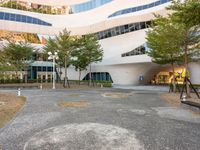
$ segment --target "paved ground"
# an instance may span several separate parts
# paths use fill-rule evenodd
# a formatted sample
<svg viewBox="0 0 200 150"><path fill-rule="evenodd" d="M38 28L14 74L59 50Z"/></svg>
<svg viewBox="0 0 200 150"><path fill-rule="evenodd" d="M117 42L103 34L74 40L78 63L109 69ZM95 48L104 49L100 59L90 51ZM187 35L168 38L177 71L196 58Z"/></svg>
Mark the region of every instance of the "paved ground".
<svg viewBox="0 0 200 150"><path fill-rule="evenodd" d="M147 91L157 91L168 92L169 90L169 86L167 85L121 85L115 84L114 83L113 88L120 89L128 89L140 91L146 90Z"/></svg>
<svg viewBox="0 0 200 150"><path fill-rule="evenodd" d="M0 130L0 147L6 150L45 150L57 150L55 149L64 150L138 150L200 150L200 116L185 108L179 108L173 107L159 97L159 93L154 91L137 91L121 89L94 89L92 90L30 90L22 91L22 94L28 97L26 105L13 121L5 127ZM60 108L57 104L61 101L87 101L89 105L87 107L77 108Z"/></svg>

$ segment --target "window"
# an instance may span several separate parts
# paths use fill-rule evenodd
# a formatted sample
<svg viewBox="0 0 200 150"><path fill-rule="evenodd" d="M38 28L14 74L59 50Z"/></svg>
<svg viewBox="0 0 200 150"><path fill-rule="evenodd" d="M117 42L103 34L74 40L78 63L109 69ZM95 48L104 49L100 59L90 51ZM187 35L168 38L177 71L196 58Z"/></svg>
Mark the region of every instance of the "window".
<svg viewBox="0 0 200 150"><path fill-rule="evenodd" d="M10 14L10 20L15 21L16 15L14 14Z"/></svg>
<svg viewBox="0 0 200 150"><path fill-rule="evenodd" d="M154 3L151 3L149 6L149 8L154 7Z"/></svg>
<svg viewBox="0 0 200 150"><path fill-rule="evenodd" d="M5 13L5 20L9 20L9 14L7 13Z"/></svg>
<svg viewBox="0 0 200 150"><path fill-rule="evenodd" d="M143 45L141 46L140 46L131 51L121 54L121 57L124 57L137 55L141 55L145 54L146 49L144 45Z"/></svg>
<svg viewBox="0 0 200 150"><path fill-rule="evenodd" d="M18 21L18 23L21 19L21 15L16 15L16 21Z"/></svg>
<svg viewBox="0 0 200 150"><path fill-rule="evenodd" d="M138 6L140 7L137 7L137 11L138 11L142 10L142 6Z"/></svg>
<svg viewBox="0 0 200 150"><path fill-rule="evenodd" d="M116 27L116 35L119 35L120 33L120 28L118 27Z"/></svg>
<svg viewBox="0 0 200 150"><path fill-rule="evenodd" d="M139 6L131 8L121 10L114 13L108 16L108 18L121 15L130 13L143 10L145 9L152 8L152 7L160 5L171 1L173 0L160 0L158 1L144 5Z"/></svg>
<svg viewBox="0 0 200 150"><path fill-rule="evenodd" d="M4 20L13 21L26 23L35 24L43 25L48 26L52 26L52 24L48 23L36 18L28 16L17 14L0 12L0 20Z"/></svg>
<svg viewBox="0 0 200 150"><path fill-rule="evenodd" d="M111 29L111 36L115 36L116 34L115 29Z"/></svg>
<svg viewBox="0 0 200 150"><path fill-rule="evenodd" d="M129 30L130 32L135 31L135 24L129 24Z"/></svg>
<svg viewBox="0 0 200 150"><path fill-rule="evenodd" d="M141 24L137 23L135 25L135 30L139 30L140 29L140 25Z"/></svg>
<svg viewBox="0 0 200 150"><path fill-rule="evenodd" d="M125 30L124 26L120 26L121 35L122 34L126 33L125 32Z"/></svg>
<svg viewBox="0 0 200 150"><path fill-rule="evenodd" d="M27 22L32 23L34 21L32 19L34 18L31 17L27 17Z"/></svg>
<svg viewBox="0 0 200 150"><path fill-rule="evenodd" d="M26 22L26 16L22 15L21 18L21 22Z"/></svg>
<svg viewBox="0 0 200 150"><path fill-rule="evenodd" d="M91 72L91 74L92 80L99 81L109 81L113 82L112 79L112 78L108 72ZM89 80L89 73L82 79L85 80Z"/></svg>
<svg viewBox="0 0 200 150"><path fill-rule="evenodd" d="M90 1L80 4L79 4L72 6L73 12L77 13L93 9L94 8L96 8L105 4L112 1L113 0L90 0Z"/></svg>
<svg viewBox="0 0 200 150"><path fill-rule="evenodd" d="M33 19L33 24L38 24L38 20L37 19Z"/></svg>
<svg viewBox="0 0 200 150"><path fill-rule="evenodd" d="M145 28L145 22L141 22L140 25L142 30L143 29Z"/></svg>
<svg viewBox="0 0 200 150"><path fill-rule="evenodd" d="M109 29L99 32L96 33L96 36L100 39L108 38L114 36L121 35L119 34L124 34L130 32L131 32L142 29L149 28L151 25L151 21L146 21L148 22L139 22L135 23L127 24L120 26L119 26Z"/></svg>
<svg viewBox="0 0 200 150"><path fill-rule="evenodd" d="M42 71L45 71L43 72L47 71L46 67L42 67Z"/></svg>
<svg viewBox="0 0 200 150"><path fill-rule="evenodd" d="M158 2L155 2L155 6L156 6L160 5L160 1L156 1Z"/></svg>
<svg viewBox="0 0 200 150"><path fill-rule="evenodd" d="M149 5L144 5L142 9L147 9Z"/></svg>
<svg viewBox="0 0 200 150"><path fill-rule="evenodd" d="M0 19L3 19L4 17L4 13L0 13Z"/></svg>

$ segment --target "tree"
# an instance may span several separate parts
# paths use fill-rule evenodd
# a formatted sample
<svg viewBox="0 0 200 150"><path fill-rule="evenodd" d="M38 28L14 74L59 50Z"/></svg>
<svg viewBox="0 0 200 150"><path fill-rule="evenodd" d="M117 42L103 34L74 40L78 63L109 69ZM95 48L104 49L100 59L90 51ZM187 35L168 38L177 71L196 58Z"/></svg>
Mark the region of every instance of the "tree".
<svg viewBox="0 0 200 150"><path fill-rule="evenodd" d="M176 91L175 76L174 65L182 59L181 47L183 42L182 38L183 34L181 31L182 27L177 24L173 24L170 19L164 18L160 16L157 16L157 18L155 21L155 26L147 32L147 42L148 46L151 50L148 53L149 56L152 57L153 62L157 63L158 64L171 64L172 69L173 73L173 89L174 93Z"/></svg>
<svg viewBox="0 0 200 150"><path fill-rule="evenodd" d="M30 44L21 42L22 43L19 43L9 42L7 46L4 46L4 52L3 52L5 60L7 60L6 64L8 64L13 67L15 68L16 74L19 71L27 71L29 65L30 65L33 54L34 49ZM27 83L27 73L25 77L26 78L25 80Z"/></svg>
<svg viewBox="0 0 200 150"><path fill-rule="evenodd" d="M0 71L10 71L11 70L11 66L10 66L9 62L4 53L4 51L1 51L0 60Z"/></svg>
<svg viewBox="0 0 200 150"><path fill-rule="evenodd" d="M84 35L81 40L83 41L81 42L83 46L82 45L81 50L85 51L84 55L85 53L86 62L88 62L89 66L90 70L89 68L89 85L91 85L91 78L92 80L91 73L91 63L96 63L102 60L103 56L103 50L102 50L98 40L96 36L92 34L87 34L89 35Z"/></svg>
<svg viewBox="0 0 200 150"><path fill-rule="evenodd" d="M185 66L186 78L188 78L188 74L189 70L188 71L189 56L196 56L192 58L198 59L200 58L196 55L199 54L200 42L200 34L197 33L199 33L200 25L200 4L199 0L187 0L184 2L179 1L181 0L175 1L175 0L171 3L173 4L167 9L174 11L173 12L170 16L170 17L173 21L174 22L182 26L183 37L181 38L184 40L182 50L183 48L184 56L184 62ZM188 82L186 79L186 83L187 91L186 89L187 95L189 98L190 96L190 91Z"/></svg>
<svg viewBox="0 0 200 150"><path fill-rule="evenodd" d="M87 56L87 49L85 49L84 42L83 43L83 38L77 38L76 41L76 47L73 52L72 54L72 58L74 57L75 59L71 59L70 64L72 64L75 68L76 71L79 71L79 84L80 86L81 73L82 71L87 69L87 67L89 64L89 63L86 56Z"/></svg>
<svg viewBox="0 0 200 150"><path fill-rule="evenodd" d="M71 54L75 47L74 45L74 41L75 37L70 36L70 32L69 32L65 29L61 32L59 32L59 35L54 38L56 39L49 38L45 47L44 46L44 50L46 50L46 53L50 51L51 52L53 52L58 51L59 61L61 66L64 66L65 70L65 75L64 82L65 80L64 86L68 85L67 84L67 67L69 66L69 62L71 55Z"/></svg>

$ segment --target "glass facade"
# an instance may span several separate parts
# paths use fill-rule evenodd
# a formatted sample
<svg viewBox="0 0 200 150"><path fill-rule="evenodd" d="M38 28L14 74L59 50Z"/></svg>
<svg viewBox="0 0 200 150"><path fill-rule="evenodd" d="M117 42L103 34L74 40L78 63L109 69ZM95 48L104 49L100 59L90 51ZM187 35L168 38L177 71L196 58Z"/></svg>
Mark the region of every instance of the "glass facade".
<svg viewBox="0 0 200 150"><path fill-rule="evenodd" d="M140 46L131 51L127 52L122 54L121 57L124 57L137 55L141 55L146 53L146 49L145 45L141 45L143 46Z"/></svg>
<svg viewBox="0 0 200 150"><path fill-rule="evenodd" d="M72 9L73 13L77 13L82 12L93 9L94 8L98 7L114 0L90 0L90 1L85 3L79 4L72 6Z"/></svg>
<svg viewBox="0 0 200 150"><path fill-rule="evenodd" d="M156 1L148 4L135 7L133 7L121 10L114 13L109 16L108 17L108 18L122 15L135 12L150 8L163 4L169 2L173 0L158 0L160 1Z"/></svg>
<svg viewBox="0 0 200 150"><path fill-rule="evenodd" d="M14 21L19 22L34 24L48 26L52 26L52 24L46 22L36 18L24 15L18 14L9 13L5 12L0 12L0 20Z"/></svg>
<svg viewBox="0 0 200 150"><path fill-rule="evenodd" d="M109 81L113 82L111 77L109 73L107 72L91 72L91 76L93 81ZM82 79L85 80L89 80L89 73Z"/></svg>
<svg viewBox="0 0 200 150"><path fill-rule="evenodd" d="M96 35L99 40L115 36L123 34L130 32L131 32L143 29L148 28L150 27L152 22L150 21L146 21L144 22L140 22L128 24L123 25L112 28L102 31L96 33Z"/></svg>

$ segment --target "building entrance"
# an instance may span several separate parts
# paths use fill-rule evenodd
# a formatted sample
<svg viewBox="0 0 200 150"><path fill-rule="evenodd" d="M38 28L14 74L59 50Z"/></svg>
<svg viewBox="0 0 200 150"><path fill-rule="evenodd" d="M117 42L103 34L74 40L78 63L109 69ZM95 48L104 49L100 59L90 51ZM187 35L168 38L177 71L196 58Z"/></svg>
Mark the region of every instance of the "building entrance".
<svg viewBox="0 0 200 150"><path fill-rule="evenodd" d="M163 85L172 83L173 79L173 72L170 70L163 70L165 71L161 71L154 75L151 81L151 84L157 85L156 84L160 85L164 84ZM178 68L176 68L175 71L176 82L179 84L183 84L184 78L182 75L182 74L184 70L184 68L182 67Z"/></svg>

